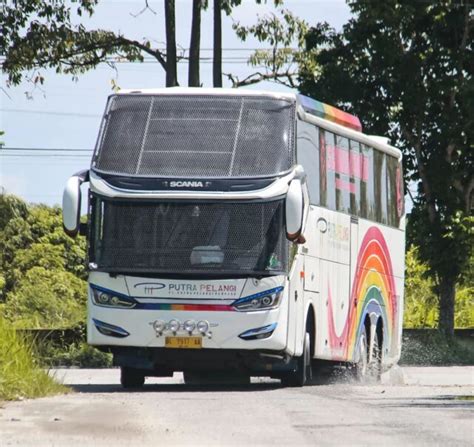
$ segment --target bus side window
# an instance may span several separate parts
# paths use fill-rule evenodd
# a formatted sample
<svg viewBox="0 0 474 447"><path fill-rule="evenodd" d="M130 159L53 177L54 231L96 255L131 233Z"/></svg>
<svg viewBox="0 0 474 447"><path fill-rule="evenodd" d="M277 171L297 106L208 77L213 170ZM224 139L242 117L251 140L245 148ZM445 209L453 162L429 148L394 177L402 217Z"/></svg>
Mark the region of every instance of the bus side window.
<svg viewBox="0 0 474 447"><path fill-rule="evenodd" d="M303 166L304 169L307 176L308 187L311 204L318 205L320 202L319 194L320 182L319 175L320 177L319 161L320 163L318 144L319 136L317 127L303 121L298 121L297 128L297 163Z"/></svg>
<svg viewBox="0 0 474 447"><path fill-rule="evenodd" d="M405 213L405 205L404 198L405 194L404 185L404 180L403 175L402 164L400 161L397 165L396 174L396 185L397 195L396 193L397 201L397 215L399 220Z"/></svg>
<svg viewBox="0 0 474 447"><path fill-rule="evenodd" d="M375 150L374 153L375 188L376 204L376 220L381 223L386 224L388 223L387 202L387 179L386 158L385 154L379 151Z"/></svg>
<svg viewBox="0 0 474 447"><path fill-rule="evenodd" d="M349 213L350 211L350 193L351 189L350 176L349 145L348 139L344 137L336 136L335 158L336 166L336 177L335 181L336 189L336 206L338 211Z"/></svg>
<svg viewBox="0 0 474 447"><path fill-rule="evenodd" d="M370 147L365 145L361 145L362 165L361 198L361 217L375 221L376 217L375 188L374 181L374 150Z"/></svg>
<svg viewBox="0 0 474 447"><path fill-rule="evenodd" d="M351 213L356 216L361 216L361 187L363 171L363 157L360 151L360 142L350 141L349 164L350 162L350 205Z"/></svg>
<svg viewBox="0 0 474 447"><path fill-rule="evenodd" d="M398 206L399 198L397 180L397 174L398 162L396 158L386 155L387 163L387 186L388 208L388 222L390 226L398 227L399 223Z"/></svg>
<svg viewBox="0 0 474 447"><path fill-rule="evenodd" d="M335 140L335 136L332 132L325 131L323 134L325 138L320 138L320 153L321 177L325 178L324 187L325 185L325 201L324 205L331 210L336 210L336 177ZM323 196L323 187L321 187L321 200Z"/></svg>

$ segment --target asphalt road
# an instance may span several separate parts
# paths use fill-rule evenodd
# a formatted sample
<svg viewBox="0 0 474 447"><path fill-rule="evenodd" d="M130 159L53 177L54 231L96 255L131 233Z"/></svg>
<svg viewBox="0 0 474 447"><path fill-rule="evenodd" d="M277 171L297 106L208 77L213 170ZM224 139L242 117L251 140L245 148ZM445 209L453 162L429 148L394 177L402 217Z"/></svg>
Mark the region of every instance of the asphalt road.
<svg viewBox="0 0 474 447"><path fill-rule="evenodd" d="M296 388L282 388L277 381L255 379L248 386L189 386L184 384L180 374L171 379L148 379L144 388L138 392L123 391L118 384L119 370L56 370L56 376L72 386L73 392L67 395L28 401L3 403L0 409L0 445L63 446L114 445L165 445L174 444L197 445L405 445L474 445L474 368L455 368L406 368L385 378L385 385L362 386L345 382Z"/></svg>

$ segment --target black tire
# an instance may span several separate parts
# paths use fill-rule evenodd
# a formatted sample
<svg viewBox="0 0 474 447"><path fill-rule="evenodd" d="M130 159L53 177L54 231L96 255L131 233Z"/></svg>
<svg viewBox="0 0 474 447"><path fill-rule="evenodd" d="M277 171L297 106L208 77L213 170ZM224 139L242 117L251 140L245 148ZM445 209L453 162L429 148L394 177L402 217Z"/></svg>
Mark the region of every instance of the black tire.
<svg viewBox="0 0 474 447"><path fill-rule="evenodd" d="M308 382L312 380L311 348L311 342L310 333L306 331L305 335L303 347L303 354L297 358L297 365L295 370L288 373L282 377L281 382L283 386L294 387L302 387Z"/></svg>
<svg viewBox="0 0 474 447"><path fill-rule="evenodd" d="M122 387L126 389L135 388L139 388L143 386L145 381L145 376L143 373L136 369L128 367L121 367L121 375L120 379Z"/></svg>

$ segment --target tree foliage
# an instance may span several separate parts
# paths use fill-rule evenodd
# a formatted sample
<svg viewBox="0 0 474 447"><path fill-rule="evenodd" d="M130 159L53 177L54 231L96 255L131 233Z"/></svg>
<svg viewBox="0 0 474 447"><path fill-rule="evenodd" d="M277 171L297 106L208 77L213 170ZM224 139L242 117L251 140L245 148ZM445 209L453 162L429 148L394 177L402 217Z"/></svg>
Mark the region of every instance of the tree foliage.
<svg viewBox="0 0 474 447"><path fill-rule="evenodd" d="M233 27L239 38L244 42L250 36L270 45L271 49L256 50L249 59L248 64L258 70L242 80L230 73L226 73L234 88L258 83L262 81L272 81L293 88L297 87L297 76L300 69L310 70L314 63L315 52L313 50L307 51L304 47L305 38L308 28L308 23L297 17L288 10L283 9L275 13L270 13L259 17L256 24L249 26L244 26L235 21ZM280 4L282 2L274 2Z"/></svg>
<svg viewBox="0 0 474 447"><path fill-rule="evenodd" d="M437 328L439 319L439 308L438 303L439 299L435 292L435 283L433 279L430 275L430 270L427 264L420 260L418 247L411 246L406 253L404 324L404 328ZM469 274L469 267L463 274L465 280L459 287L456 298L455 309L455 328L474 328L474 282L468 280Z"/></svg>
<svg viewBox="0 0 474 447"><path fill-rule="evenodd" d="M200 60L201 11L209 6L208 0L194 0L189 2L192 13L189 54L183 50L177 51L175 19L175 0L164 0L165 33L166 46L165 50L153 43L158 37L155 29L153 31L154 39L147 38L139 39L127 37L124 33L112 31L108 29L88 29L83 22L93 15L99 0L5 0L0 9L0 53L6 57L1 66L7 76L8 84L16 85L25 79L37 84L43 84L44 78L41 69L50 68L58 73L71 74L75 80L80 75L104 62L114 68L117 61L141 62L147 56L154 58L166 74L166 86L178 86L177 63L181 60L189 60L188 85L193 86L201 86L199 74ZM214 0L214 58L213 62L214 86L222 85L222 11L229 15L235 7L241 4L242 0ZM144 7L137 15L147 12L157 14L149 5L148 0L144 0ZM283 0L272 0L275 6L281 5ZM259 5L267 0L256 0Z"/></svg>
<svg viewBox="0 0 474 447"><path fill-rule="evenodd" d="M86 284L85 257L86 246L84 237L73 239L65 234L62 227L61 211L58 207L53 208L42 205L29 206L19 199L10 195L0 195L0 302L4 315L13 322L16 327L35 328L54 328L69 327L85 319Z"/></svg>
<svg viewBox="0 0 474 447"><path fill-rule="evenodd" d="M304 67L300 72L300 88L302 92L326 102L342 107L360 117L367 134L388 135L393 143L403 149L406 181L417 185L418 190L413 199L413 211L409 217L408 240L421 248L419 254L435 277L440 307L439 327L449 334L453 332L455 286L468 263L474 241L472 210L474 186L474 90L473 82L474 58L472 43L474 19L472 9L468 2L461 3L448 0L432 2L402 2L398 0L379 2L353 0L348 2L353 16L339 33L325 24L317 24L306 36L307 50L317 52L317 70L311 71Z"/></svg>

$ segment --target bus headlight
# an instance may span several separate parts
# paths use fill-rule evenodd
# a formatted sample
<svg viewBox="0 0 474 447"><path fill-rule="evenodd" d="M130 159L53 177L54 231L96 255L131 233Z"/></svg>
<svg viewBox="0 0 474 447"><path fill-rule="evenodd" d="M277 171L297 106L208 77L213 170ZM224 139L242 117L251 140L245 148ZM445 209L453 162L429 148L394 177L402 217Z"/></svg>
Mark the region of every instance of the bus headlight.
<svg viewBox="0 0 474 447"><path fill-rule="evenodd" d="M283 287L279 287L266 292L260 293L252 296L240 299L234 302L233 305L234 308L239 311L252 311L267 310L275 308L279 306L281 299Z"/></svg>
<svg viewBox="0 0 474 447"><path fill-rule="evenodd" d="M112 292L101 290L91 286L92 295L92 299L95 304L101 306L115 308L131 308L135 307L137 303L132 297L128 297L124 295L117 295Z"/></svg>

